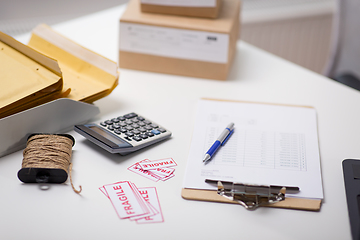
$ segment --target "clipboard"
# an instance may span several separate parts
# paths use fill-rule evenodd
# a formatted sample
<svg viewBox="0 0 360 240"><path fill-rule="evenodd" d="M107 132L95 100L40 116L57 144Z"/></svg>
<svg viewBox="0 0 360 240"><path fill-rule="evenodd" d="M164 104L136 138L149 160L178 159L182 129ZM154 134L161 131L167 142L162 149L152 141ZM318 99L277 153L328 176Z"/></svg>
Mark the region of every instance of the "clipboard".
<svg viewBox="0 0 360 240"><path fill-rule="evenodd" d="M304 210L315 211L319 211L321 207L322 200L316 199L312 199L292 198L288 197L284 200L276 203L273 203L263 206L277 208L293 209ZM205 201L214 202L225 203L240 204L236 201L232 201L219 195L216 190L204 190L194 189L182 188L181 195L184 199L191 200Z"/></svg>
<svg viewBox="0 0 360 240"><path fill-rule="evenodd" d="M292 209L314 211L319 211L322 203L322 199L299 198L291 197L287 197L282 201L261 205L267 207L279 208ZM239 204L239 202L223 197L225 196L220 196L216 190L209 190L189 188L183 187L181 193L182 197L187 200L193 200L215 202L224 203ZM258 104L265 104L281 106L313 108L309 106L299 106L279 104L266 103L250 102L241 101L223 100L218 99L202 98L202 100L222 101L229 102L249 103Z"/></svg>

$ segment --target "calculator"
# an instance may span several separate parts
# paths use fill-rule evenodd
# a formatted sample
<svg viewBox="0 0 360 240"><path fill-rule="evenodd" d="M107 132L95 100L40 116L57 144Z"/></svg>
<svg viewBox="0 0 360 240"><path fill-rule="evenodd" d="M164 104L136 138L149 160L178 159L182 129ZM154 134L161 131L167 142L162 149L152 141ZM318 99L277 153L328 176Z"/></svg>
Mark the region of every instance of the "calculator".
<svg viewBox="0 0 360 240"><path fill-rule="evenodd" d="M98 124L94 123L74 126L74 130L78 133L97 145L111 153L118 153L121 155L125 155L143 148L166 139L170 137L172 133L170 131L156 123L136 113L132 112L124 115L103 121Z"/></svg>

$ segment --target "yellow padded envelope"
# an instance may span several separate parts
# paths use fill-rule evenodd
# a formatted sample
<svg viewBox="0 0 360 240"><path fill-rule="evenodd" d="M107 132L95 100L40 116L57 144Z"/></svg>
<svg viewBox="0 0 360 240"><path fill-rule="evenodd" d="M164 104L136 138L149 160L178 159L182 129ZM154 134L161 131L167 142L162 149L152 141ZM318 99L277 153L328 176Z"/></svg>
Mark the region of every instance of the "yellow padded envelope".
<svg viewBox="0 0 360 240"><path fill-rule="evenodd" d="M117 63L103 57L75 43L52 30L49 26L43 24L38 26L34 29L28 46L21 43L0 31L0 119L16 113L45 103L60 98L66 97L73 100L91 103L110 94L117 85L119 76Z"/></svg>
<svg viewBox="0 0 360 240"><path fill-rule="evenodd" d="M52 30L49 26L43 24L38 26L32 31L32 35L28 45L32 48L48 56L57 60L63 75L64 88L70 88L71 92L68 96L69 99L91 103L111 93L114 88L118 85L118 76L117 65L116 63L97 54L81 46Z"/></svg>
<svg viewBox="0 0 360 240"><path fill-rule="evenodd" d="M0 75L0 118L2 118L15 113L26 109L52 100L65 95L62 93L63 85L61 72L55 60L47 57L22 44L4 33L0 32L0 64L1 68Z"/></svg>

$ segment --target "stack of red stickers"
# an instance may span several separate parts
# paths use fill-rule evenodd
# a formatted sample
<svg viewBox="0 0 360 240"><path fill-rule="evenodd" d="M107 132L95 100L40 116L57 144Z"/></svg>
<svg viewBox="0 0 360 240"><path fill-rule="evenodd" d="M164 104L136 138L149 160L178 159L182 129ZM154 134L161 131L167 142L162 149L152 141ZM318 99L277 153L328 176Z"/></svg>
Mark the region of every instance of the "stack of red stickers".
<svg viewBox="0 0 360 240"><path fill-rule="evenodd" d="M129 219L138 223L156 223L164 221L158 197L157 192L155 187L137 188L134 183L128 181L124 181L111 184L105 185L99 188L110 200L118 215L120 219Z"/></svg>
<svg viewBox="0 0 360 240"><path fill-rule="evenodd" d="M154 160L150 160L146 159L142 161L136 163L128 168L128 170L129 170L156 182L160 180L165 181L175 176L174 173L175 169L171 167L173 167L177 166L176 162L171 158L166 158L168 159Z"/></svg>

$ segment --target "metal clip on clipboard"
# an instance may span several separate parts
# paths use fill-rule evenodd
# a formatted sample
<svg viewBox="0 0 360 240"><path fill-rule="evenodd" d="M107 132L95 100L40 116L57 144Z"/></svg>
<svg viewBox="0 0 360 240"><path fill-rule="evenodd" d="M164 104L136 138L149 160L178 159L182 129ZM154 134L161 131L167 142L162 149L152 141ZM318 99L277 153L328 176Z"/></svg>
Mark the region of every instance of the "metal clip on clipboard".
<svg viewBox="0 0 360 240"><path fill-rule="evenodd" d="M269 185L264 185L246 184L230 182L226 181L214 180L206 179L205 182L214 185L218 187L217 193L221 196L233 201L236 201L247 209L250 210L254 210L258 207L275 203L281 201L285 200L285 192L295 193L299 192L299 187L292 187Z"/></svg>

